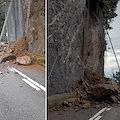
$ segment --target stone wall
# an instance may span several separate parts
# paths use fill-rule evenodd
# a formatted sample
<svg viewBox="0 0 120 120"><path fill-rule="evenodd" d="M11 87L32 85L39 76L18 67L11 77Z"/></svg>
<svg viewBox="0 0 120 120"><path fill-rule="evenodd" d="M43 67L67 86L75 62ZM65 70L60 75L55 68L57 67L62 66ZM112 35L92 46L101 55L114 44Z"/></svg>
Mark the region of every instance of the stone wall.
<svg viewBox="0 0 120 120"><path fill-rule="evenodd" d="M94 72L98 72L103 75L104 66L104 62L103 61L105 45L104 38L104 33L102 24L100 18L102 18L100 11L97 10L97 12L95 15L91 14L89 10L86 5L86 1L84 0L68 0L64 1L64 0L60 1L54 0L48 0L48 95L61 93L68 92L74 88L78 82L84 78L84 69L86 68Z"/></svg>

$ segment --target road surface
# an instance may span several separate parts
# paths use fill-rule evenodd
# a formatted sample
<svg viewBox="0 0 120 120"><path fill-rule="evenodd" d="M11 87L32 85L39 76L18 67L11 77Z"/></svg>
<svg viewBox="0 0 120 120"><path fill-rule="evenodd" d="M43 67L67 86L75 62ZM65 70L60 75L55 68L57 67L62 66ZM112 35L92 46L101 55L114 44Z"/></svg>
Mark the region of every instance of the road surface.
<svg viewBox="0 0 120 120"><path fill-rule="evenodd" d="M65 110L59 111L55 111L51 113L48 114L48 120L120 120L120 105L112 107L105 107L101 109L92 108L83 110L77 110L77 111L74 109L68 109L64 111Z"/></svg>
<svg viewBox="0 0 120 120"><path fill-rule="evenodd" d="M6 64L0 64L0 72L2 72L2 74L0 74L0 120L45 120L45 91L41 89L39 90L37 90L32 87L24 81L23 80L23 76L22 76L16 72L14 72L10 71L7 67L9 66ZM45 86L44 77L44 71L38 71L19 68L16 69L18 70L34 80L43 86Z"/></svg>

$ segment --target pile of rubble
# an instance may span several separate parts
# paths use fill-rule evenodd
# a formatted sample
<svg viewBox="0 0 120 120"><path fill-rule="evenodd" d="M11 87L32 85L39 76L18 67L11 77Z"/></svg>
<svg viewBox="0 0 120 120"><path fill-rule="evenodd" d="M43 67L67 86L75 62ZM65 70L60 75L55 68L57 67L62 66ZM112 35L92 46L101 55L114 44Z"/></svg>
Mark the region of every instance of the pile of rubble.
<svg viewBox="0 0 120 120"><path fill-rule="evenodd" d="M86 108L90 108L91 106L96 107L101 107L105 105L105 104L120 103L119 100L120 102L120 94L118 85L114 80L107 78L105 78L105 77L95 73L93 73L90 71L86 69L84 73L84 79L80 81L79 80L79 84L78 86L75 90L77 94L77 98L72 100L73 101L65 101L63 102L63 106L70 106L71 104L71 103L75 105L76 103L79 107Z"/></svg>
<svg viewBox="0 0 120 120"><path fill-rule="evenodd" d="M0 46L0 62L4 62L14 60L16 60L16 63L24 65L30 65L31 63L31 59L30 57L25 54L27 54L28 46L27 41L26 43L25 37L23 37L13 42L9 45L5 44L6 43L1 43Z"/></svg>

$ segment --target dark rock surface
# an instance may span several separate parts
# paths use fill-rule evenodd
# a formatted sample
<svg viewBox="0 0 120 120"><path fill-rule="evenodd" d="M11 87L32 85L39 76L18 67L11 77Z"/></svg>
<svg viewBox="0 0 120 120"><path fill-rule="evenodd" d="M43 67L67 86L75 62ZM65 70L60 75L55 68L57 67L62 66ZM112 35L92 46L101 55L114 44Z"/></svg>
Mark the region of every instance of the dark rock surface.
<svg viewBox="0 0 120 120"><path fill-rule="evenodd" d="M82 0L68 0L64 1L48 0L48 93L49 95L54 94L67 92L74 88L78 82L82 80L84 76L84 68L88 68L90 70L94 72L98 72L102 75L104 70L103 63L105 45L103 27L101 21L102 13L101 15L100 10L96 10L96 15L91 15L87 8L86 3L86 1Z"/></svg>

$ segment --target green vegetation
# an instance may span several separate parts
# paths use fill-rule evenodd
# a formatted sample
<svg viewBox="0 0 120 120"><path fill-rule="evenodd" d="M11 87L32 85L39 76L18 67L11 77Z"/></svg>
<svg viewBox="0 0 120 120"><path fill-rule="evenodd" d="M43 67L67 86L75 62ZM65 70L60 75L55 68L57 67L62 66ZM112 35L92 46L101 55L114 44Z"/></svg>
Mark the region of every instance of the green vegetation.
<svg viewBox="0 0 120 120"><path fill-rule="evenodd" d="M112 26L111 28L110 24L113 20L113 18L115 18L117 16L116 11L115 13L117 6L117 2L118 4L119 0L103 0L104 4L104 12L103 10L104 16L104 25L105 29L112 29Z"/></svg>
<svg viewBox="0 0 120 120"><path fill-rule="evenodd" d="M45 59L41 58L40 56L34 55L30 53L26 54L31 57L32 61L33 62L34 62L44 67L45 67Z"/></svg>
<svg viewBox="0 0 120 120"><path fill-rule="evenodd" d="M48 97L48 107L49 109L53 108L57 106L61 106L63 102L67 100L72 98L76 98L76 93L72 92L70 93L66 93L53 95Z"/></svg>
<svg viewBox="0 0 120 120"><path fill-rule="evenodd" d="M34 56L32 60L38 64L44 67L45 67L45 60L44 59L40 59L35 56Z"/></svg>

